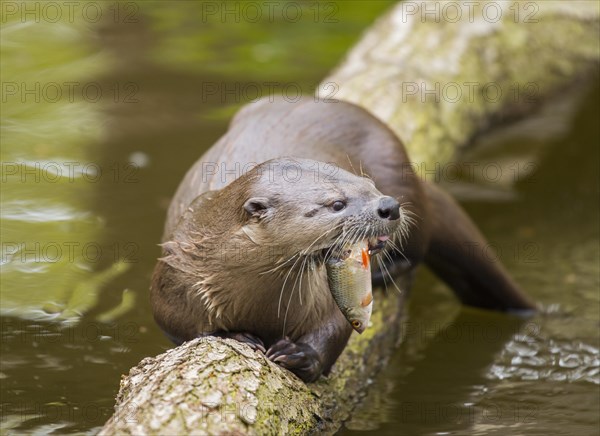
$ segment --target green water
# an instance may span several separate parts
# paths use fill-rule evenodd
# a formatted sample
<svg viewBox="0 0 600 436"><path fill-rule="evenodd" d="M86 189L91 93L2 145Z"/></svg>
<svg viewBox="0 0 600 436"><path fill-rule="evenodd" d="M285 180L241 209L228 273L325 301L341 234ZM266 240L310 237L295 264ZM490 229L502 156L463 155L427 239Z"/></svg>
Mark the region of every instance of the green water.
<svg viewBox="0 0 600 436"><path fill-rule="evenodd" d="M2 150L1 392L3 433L94 432L109 418L121 375L144 357L156 355L171 346L152 321L147 291L170 196L190 164L225 131L228 120L240 105L260 94L310 92L361 35L362 31L393 2L305 3L301 11L279 2L271 14L256 20L253 11L233 8L224 18L207 2L81 3L71 12L61 3L60 16L43 4L33 4L27 15L4 1L1 12ZM448 290L423 271L413 290L407 310L405 341L371 390L364 404L342 432L365 432L420 434L454 433L594 434L598 426L599 391L599 307L598 90L589 93L566 135L546 140L534 174L516 186L515 195L500 202L495 195L464 202L518 281L545 309L543 314L522 324L507 316L460 308ZM502 150L529 148L531 138L519 133L503 140Z"/></svg>

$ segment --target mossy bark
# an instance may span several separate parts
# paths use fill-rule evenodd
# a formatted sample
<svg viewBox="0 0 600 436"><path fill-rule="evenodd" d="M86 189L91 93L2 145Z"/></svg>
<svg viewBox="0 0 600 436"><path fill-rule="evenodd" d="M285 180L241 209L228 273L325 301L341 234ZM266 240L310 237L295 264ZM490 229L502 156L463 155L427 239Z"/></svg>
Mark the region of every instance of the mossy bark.
<svg viewBox="0 0 600 436"><path fill-rule="evenodd" d="M402 295L392 294L384 296L379 292L376 296L376 309L371 317L372 325L361 335L353 334L348 346L336 363L330 375L307 385L290 372L271 362L260 352L255 352L246 345L230 339L204 338L193 340L156 357L144 359L122 379L114 414L101 431L101 435L124 434L257 434L281 434L332 433L345 421L364 394L372 379L391 354L399 338ZM404 280L404 289L409 284Z"/></svg>
<svg viewBox="0 0 600 436"><path fill-rule="evenodd" d="M364 107L383 121L403 140L412 161L434 169L457 158L457 152L477 135L493 125L520 118L535 111L548 101L560 98L562 93L571 93L575 85L588 82L589 77L597 77L599 57L598 42L600 35L598 2L588 1L548 1L531 2L500 1L484 2L407 2L399 4L377 22L348 54L346 60L322 82L317 92L319 97L346 100Z"/></svg>
<svg viewBox="0 0 600 436"><path fill-rule="evenodd" d="M365 107L389 125L405 142L413 159L418 162L448 162L473 137L499 118L522 116L534 110L539 104L598 68L598 2L533 2L535 14L526 16L525 4L514 2L492 2L502 8L502 18L496 21L483 17L480 2L457 23L445 22L442 16L420 14L423 1L400 4L373 26L336 71L324 81L318 92L322 98L333 97L350 101ZM346 420L399 339L402 296L392 295L376 298L372 324L362 336L354 335L329 377L308 385L245 345L229 340L210 338L194 340L154 358L146 358L122 380L114 415L99 434L216 434L220 433L275 434L333 432ZM442 92L450 87L463 89L462 99ZM518 19L510 8L516 5L521 14ZM491 95L492 88L502 92L500 96Z"/></svg>

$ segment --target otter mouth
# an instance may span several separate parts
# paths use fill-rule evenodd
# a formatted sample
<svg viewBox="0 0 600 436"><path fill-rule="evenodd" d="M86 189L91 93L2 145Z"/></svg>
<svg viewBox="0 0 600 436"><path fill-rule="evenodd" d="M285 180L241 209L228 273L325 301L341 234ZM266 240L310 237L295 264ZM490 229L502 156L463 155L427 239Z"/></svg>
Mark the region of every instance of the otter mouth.
<svg viewBox="0 0 600 436"><path fill-rule="evenodd" d="M369 256L372 256L382 251L385 247L387 242L391 237L387 234L380 235L369 237L363 240L364 244L368 251ZM320 257L324 260L334 257L343 260L347 255L346 244L344 246L337 244L320 250Z"/></svg>
<svg viewBox="0 0 600 436"><path fill-rule="evenodd" d="M385 246L390 237L389 235L381 235L367 239L369 255L373 255L379 253Z"/></svg>

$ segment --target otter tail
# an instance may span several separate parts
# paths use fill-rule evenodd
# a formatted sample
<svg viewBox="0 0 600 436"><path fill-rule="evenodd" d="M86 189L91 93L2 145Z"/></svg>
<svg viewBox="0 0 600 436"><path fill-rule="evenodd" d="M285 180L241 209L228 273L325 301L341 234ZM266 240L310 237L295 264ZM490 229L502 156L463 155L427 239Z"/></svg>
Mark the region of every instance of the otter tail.
<svg viewBox="0 0 600 436"><path fill-rule="evenodd" d="M431 232L431 240L425 258L425 263L445 282L450 286L457 296L464 304L489 309L520 312L535 310L535 305L519 288L508 275L499 261L490 257L486 240L460 206L448 195L432 184L424 183L431 210L429 216L433 217Z"/></svg>

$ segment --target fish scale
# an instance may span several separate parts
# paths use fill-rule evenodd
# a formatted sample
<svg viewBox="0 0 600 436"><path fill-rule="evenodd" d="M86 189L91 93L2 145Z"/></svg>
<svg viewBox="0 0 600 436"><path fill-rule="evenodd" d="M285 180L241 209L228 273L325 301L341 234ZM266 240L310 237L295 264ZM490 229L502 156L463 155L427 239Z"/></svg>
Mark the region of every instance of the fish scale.
<svg viewBox="0 0 600 436"><path fill-rule="evenodd" d="M341 251L348 254L345 258L334 257L327 260L326 267L330 291L337 305L351 325L358 333L362 333L367 326L371 315L373 302L369 252L366 240L343 247Z"/></svg>

